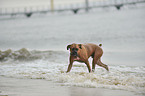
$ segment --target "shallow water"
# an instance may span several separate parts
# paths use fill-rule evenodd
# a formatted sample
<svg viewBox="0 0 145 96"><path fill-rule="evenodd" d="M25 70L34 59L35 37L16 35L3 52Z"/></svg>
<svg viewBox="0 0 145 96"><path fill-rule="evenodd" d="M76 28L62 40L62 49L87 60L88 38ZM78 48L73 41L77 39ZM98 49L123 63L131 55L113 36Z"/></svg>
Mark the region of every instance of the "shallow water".
<svg viewBox="0 0 145 96"><path fill-rule="evenodd" d="M81 13L76 15L64 13L60 14L46 15L36 15L31 18L20 17L13 19L0 21L0 49L1 47L0 56L0 75L3 76L18 78L41 79L49 80L55 82L59 83L63 86L70 86L87 87L92 88L97 87L113 89L118 89L132 91L143 95L145 86L145 48L145 17L144 8L129 9L124 8L124 9L119 11L115 10L105 11L93 11L87 14ZM68 65L69 51L66 50L66 45L73 43L93 43L98 44L102 43L104 52L102 59L102 62L108 65L110 69L110 72L106 72L103 68L96 66L96 70L95 73L88 73L87 67L83 63L79 63L75 62L73 67L70 73L65 73ZM92 59L89 59L91 64Z"/></svg>
<svg viewBox="0 0 145 96"><path fill-rule="evenodd" d="M28 51L27 49L21 49L21 50L15 51L11 53L1 61L0 68L0 75L3 76L19 78L39 79L43 79L59 83L63 86L73 86L82 87L95 88L97 87L102 88L115 89L131 91L135 92L139 94L144 94L145 80L145 66L139 66L119 65L109 65L110 72L108 72L104 69L100 67L96 66L96 70L95 73L89 73L85 64L75 62L72 69L70 73L66 73L66 70L68 65L67 63L69 54L67 52L63 51L36 51L38 50L32 51ZM22 50L23 50L23 54L22 51Z"/></svg>

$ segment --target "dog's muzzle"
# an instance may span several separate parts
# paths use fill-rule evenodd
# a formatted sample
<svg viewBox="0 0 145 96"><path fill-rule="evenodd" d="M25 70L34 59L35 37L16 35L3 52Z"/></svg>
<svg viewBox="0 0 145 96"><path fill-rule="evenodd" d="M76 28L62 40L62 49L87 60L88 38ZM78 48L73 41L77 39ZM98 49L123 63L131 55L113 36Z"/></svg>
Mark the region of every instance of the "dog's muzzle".
<svg viewBox="0 0 145 96"><path fill-rule="evenodd" d="M69 54L72 56L76 56L74 57L78 56L77 52L73 52Z"/></svg>

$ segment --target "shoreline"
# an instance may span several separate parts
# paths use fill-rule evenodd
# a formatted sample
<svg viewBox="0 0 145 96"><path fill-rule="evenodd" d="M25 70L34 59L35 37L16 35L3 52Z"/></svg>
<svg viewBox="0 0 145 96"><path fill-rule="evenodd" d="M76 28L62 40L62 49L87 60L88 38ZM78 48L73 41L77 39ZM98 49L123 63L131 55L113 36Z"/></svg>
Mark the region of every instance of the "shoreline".
<svg viewBox="0 0 145 96"><path fill-rule="evenodd" d="M22 79L12 78L0 76L0 96L142 96L137 94L136 93L122 90L113 90L102 88L88 88L69 86L60 86L60 84L58 83L53 83L53 82L40 79Z"/></svg>

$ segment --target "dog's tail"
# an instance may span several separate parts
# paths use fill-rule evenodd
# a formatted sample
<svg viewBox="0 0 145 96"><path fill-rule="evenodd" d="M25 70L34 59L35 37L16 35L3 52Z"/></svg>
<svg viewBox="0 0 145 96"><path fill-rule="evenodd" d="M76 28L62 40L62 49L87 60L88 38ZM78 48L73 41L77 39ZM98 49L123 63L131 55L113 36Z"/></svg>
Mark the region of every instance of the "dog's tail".
<svg viewBox="0 0 145 96"><path fill-rule="evenodd" d="M100 48L102 45L103 44L99 44Z"/></svg>

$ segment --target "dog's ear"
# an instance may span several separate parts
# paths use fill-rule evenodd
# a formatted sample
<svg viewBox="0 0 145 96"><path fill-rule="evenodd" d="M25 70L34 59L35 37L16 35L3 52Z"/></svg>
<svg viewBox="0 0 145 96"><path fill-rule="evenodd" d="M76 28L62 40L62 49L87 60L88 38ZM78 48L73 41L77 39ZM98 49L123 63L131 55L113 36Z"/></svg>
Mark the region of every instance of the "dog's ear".
<svg viewBox="0 0 145 96"><path fill-rule="evenodd" d="M67 47L67 51L69 49L71 45L68 45Z"/></svg>
<svg viewBox="0 0 145 96"><path fill-rule="evenodd" d="M82 45L80 44L79 43L79 48L82 49Z"/></svg>

